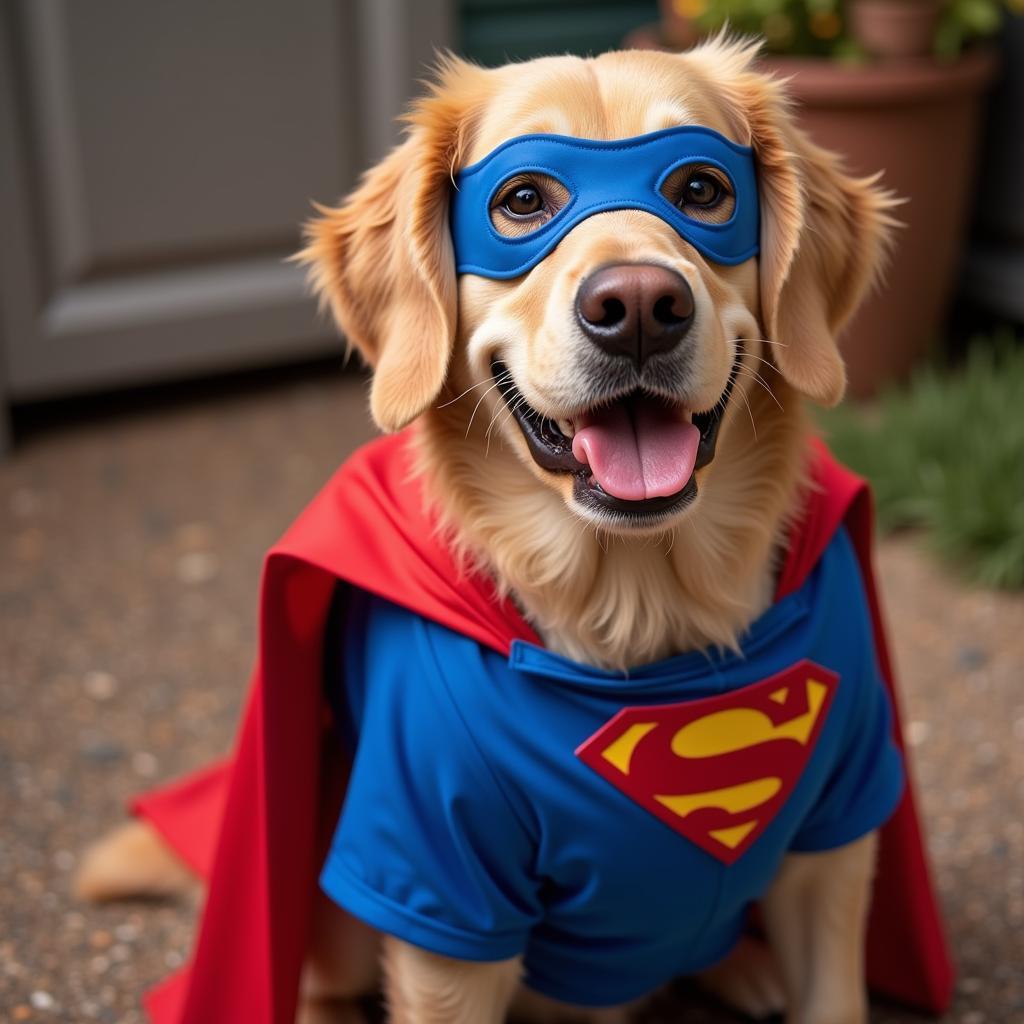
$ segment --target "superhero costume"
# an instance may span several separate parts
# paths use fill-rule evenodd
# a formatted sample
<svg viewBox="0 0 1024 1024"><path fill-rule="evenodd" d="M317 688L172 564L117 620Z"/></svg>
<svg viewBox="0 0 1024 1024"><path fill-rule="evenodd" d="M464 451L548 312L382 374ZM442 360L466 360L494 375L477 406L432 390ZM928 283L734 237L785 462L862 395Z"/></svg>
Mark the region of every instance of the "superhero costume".
<svg viewBox="0 0 1024 1024"><path fill-rule="evenodd" d="M691 652L624 673L601 671L516 639L507 658L429 619L364 592L344 592L328 633L343 637L334 694L343 738L356 753L340 822L320 882L337 903L377 928L444 956L495 961L523 954L526 985L565 1003L612 1006L632 1001L681 974L693 974L724 958L744 929L748 905L767 890L788 850L811 852L844 845L885 823L903 792L901 757L892 741L890 703L875 662L868 609L851 543L840 528L804 584L751 624L738 653Z"/></svg>
<svg viewBox="0 0 1024 1024"><path fill-rule="evenodd" d="M274 1023L293 1020L314 889L337 816L346 768L336 756L339 744L325 714L323 694L324 629L338 580L465 638L482 657L492 651L507 658L513 650L531 652L551 669L558 664L511 604L498 600L489 579L460 573L425 515L419 486L411 479L406 433L373 442L347 462L268 555L262 586L259 659L234 758L140 799L134 804L210 884L192 965L152 992L146 1003L155 1021L200 1024L237 1020ZM894 814L883 828L868 939L868 977L874 990L937 1012L949 1004L952 974L920 838L912 787L907 785ZM871 514L867 488L816 444L811 454L813 481L780 574L773 612L801 590L844 525L859 566L880 674L891 694L892 677L870 563ZM678 836L615 784L584 764L586 740L596 735L600 749L608 751L599 731L583 739L578 766L591 772L615 814L645 815L674 840ZM828 711L810 756L823 751L828 722L841 720ZM829 686L824 664L807 673L804 680ZM785 804L753 846L785 823ZM799 706L779 720L784 724L807 713ZM688 855L710 856L694 842ZM901 748L897 707L893 735ZM706 821L704 835L724 830ZM841 679L831 699L840 700Z"/></svg>

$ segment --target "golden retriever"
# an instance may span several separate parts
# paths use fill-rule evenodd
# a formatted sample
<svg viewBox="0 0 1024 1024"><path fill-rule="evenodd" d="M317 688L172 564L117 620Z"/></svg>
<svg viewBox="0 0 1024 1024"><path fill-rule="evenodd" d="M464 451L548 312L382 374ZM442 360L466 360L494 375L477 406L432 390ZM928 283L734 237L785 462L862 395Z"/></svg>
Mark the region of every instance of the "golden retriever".
<svg viewBox="0 0 1024 1024"><path fill-rule="evenodd" d="M771 603L777 558L799 500L808 428L802 398L833 405L843 394L846 376L835 338L875 278L886 250L892 200L870 180L853 178L796 127L782 84L755 69L755 46L718 39L685 54L615 52L588 59L559 56L487 70L453 59L444 60L431 91L409 113L407 137L338 209L320 209L301 256L348 340L374 369L369 406L376 424L390 432L418 419L418 464L443 526L461 557L490 573L525 613L549 648L592 665L624 669L688 650L730 646ZM581 221L534 270L508 281L456 273L447 215L453 175L512 137L536 132L615 140L688 124L703 125L755 151L762 224L759 256L729 268L706 260L665 222L640 210L610 210ZM534 432L546 421L569 440L587 419L600 381L578 313L581 291L596 271L626 268L595 301L627 286L642 296L663 286L662 270L684 283L687 359L644 386L672 403L681 421L714 422L718 442L714 459L696 468L685 500L646 504L642 515L591 499L576 477L535 456ZM872 835L833 852L788 856L762 904L771 955L748 941L703 979L713 989L753 1016L785 1009L789 1024L853 1024L866 1019L862 951L874 847ZM377 982L379 961L393 1021L484 1024L503 1020L513 1005L538 1020L625 1021L630 1010L576 1011L518 991L519 962L461 963L375 933L324 901L309 956L304 1019L356 1019L344 1002ZM140 824L101 845L84 864L81 889L94 897L166 884L177 869ZM547 204L559 202L557 182L528 182ZM636 267L654 268L654 284L636 278Z"/></svg>

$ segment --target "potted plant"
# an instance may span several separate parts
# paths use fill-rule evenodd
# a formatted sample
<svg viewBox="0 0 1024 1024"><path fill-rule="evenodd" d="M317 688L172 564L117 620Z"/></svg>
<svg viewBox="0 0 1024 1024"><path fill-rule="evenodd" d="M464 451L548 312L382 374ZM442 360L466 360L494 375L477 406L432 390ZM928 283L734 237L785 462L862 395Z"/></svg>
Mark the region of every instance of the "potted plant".
<svg viewBox="0 0 1024 1024"><path fill-rule="evenodd" d="M736 31L765 39L763 66L789 80L789 90L798 102L800 122L820 144L844 155L848 168L863 175L882 170L884 184L907 201L898 214L904 224L882 289L859 313L842 339L853 395L872 395L882 383L903 377L939 335L954 280L968 211L984 94L996 68L991 50L965 44L998 28L1002 15L1000 0L711 0L662 0L663 23L636 31L625 45L677 48L728 25ZM924 21L915 31L905 31L914 21Z"/></svg>

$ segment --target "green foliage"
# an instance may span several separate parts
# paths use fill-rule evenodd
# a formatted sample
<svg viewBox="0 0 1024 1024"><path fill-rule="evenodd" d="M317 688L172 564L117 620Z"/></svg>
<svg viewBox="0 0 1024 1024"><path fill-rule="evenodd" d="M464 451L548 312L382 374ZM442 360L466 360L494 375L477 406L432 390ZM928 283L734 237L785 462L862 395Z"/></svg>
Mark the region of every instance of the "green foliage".
<svg viewBox="0 0 1024 1024"><path fill-rule="evenodd" d="M857 48L845 33L840 0L689 0L688 4L695 14L695 21L703 32L712 33L725 26L743 34L764 37L766 51L771 53L842 58L859 55Z"/></svg>
<svg viewBox="0 0 1024 1024"><path fill-rule="evenodd" d="M1019 0L1010 0L1006 5L1000 0L947 0L943 5L935 37L935 51L937 56L952 59L958 56L967 42L974 38L989 36L995 33L1002 24L1004 6L1008 6L1010 10L1020 10Z"/></svg>
<svg viewBox="0 0 1024 1024"><path fill-rule="evenodd" d="M992 587L1024 588L1024 346L1007 335L988 341L973 341L965 365L955 370L930 367L917 372L907 390L886 392L871 408L845 406L821 415L822 429L838 457L873 482L881 528L922 527L931 546L945 558L959 565L973 580Z"/></svg>
<svg viewBox="0 0 1024 1024"><path fill-rule="evenodd" d="M765 51L777 54L826 57L849 62L861 62L869 59L860 44L850 35L845 11L855 0L706 0L680 0L679 5L703 32L712 33L727 25L740 33L765 37ZM934 39L935 55L949 59L956 58L970 40L995 34L1002 23L1004 9L1017 14L1024 11L1024 0L934 0L940 11Z"/></svg>

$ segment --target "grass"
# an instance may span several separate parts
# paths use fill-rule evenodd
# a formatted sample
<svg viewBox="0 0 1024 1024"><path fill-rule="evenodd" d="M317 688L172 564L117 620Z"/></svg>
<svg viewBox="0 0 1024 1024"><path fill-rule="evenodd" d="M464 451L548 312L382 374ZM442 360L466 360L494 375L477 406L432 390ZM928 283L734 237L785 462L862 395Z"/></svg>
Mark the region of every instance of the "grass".
<svg viewBox="0 0 1024 1024"><path fill-rule="evenodd" d="M977 339L971 345L965 363L955 368L926 367L917 372L906 389L888 391L869 407L846 406L821 414L821 427L836 455L873 484L882 529L923 528L929 545L976 583L999 588L1024 588L1024 346L1007 335L989 340Z"/></svg>

